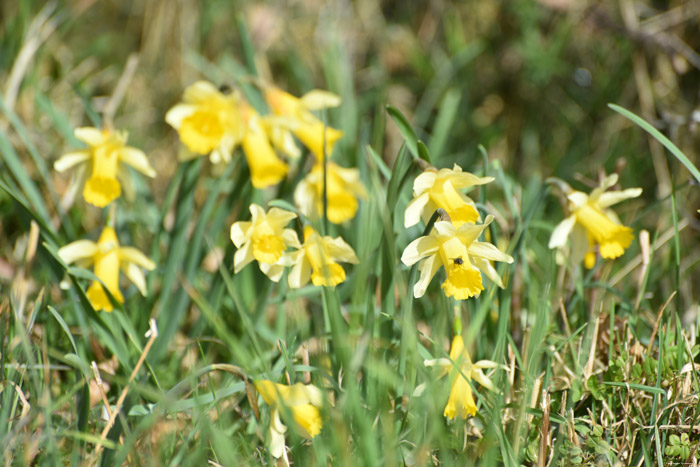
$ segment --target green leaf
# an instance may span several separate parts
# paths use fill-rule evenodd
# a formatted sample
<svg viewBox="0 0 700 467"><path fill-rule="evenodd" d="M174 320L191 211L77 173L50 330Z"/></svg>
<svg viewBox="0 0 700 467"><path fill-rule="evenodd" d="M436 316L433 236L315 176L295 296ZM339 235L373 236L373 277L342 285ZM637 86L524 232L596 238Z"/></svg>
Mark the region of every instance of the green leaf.
<svg viewBox="0 0 700 467"><path fill-rule="evenodd" d="M624 116L639 126L650 134L663 145L688 169L698 182L700 182L700 171L676 145L644 119L629 111L615 104L607 104L610 108Z"/></svg>
<svg viewBox="0 0 700 467"><path fill-rule="evenodd" d="M418 139L415 132L404 115L395 107L387 105L387 111L398 127L400 132L402 135L409 150L414 157L419 157L417 146Z"/></svg>

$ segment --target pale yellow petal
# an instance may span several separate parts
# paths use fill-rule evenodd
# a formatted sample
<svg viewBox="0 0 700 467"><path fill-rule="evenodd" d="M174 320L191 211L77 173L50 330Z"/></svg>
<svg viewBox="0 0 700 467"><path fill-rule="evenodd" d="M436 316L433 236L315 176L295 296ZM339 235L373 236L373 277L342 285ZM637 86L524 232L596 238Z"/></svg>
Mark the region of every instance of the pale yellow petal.
<svg viewBox="0 0 700 467"><path fill-rule="evenodd" d="M492 261L496 261L505 262L509 264L515 260L511 256L501 251L491 243L485 242L473 242L468 249L470 256L480 257Z"/></svg>
<svg viewBox="0 0 700 467"><path fill-rule="evenodd" d="M88 240L78 240L67 245L59 249L58 252L59 257L68 265L77 261L86 260L90 263L94 262L94 257L99 251L97 244L95 242Z"/></svg>
<svg viewBox="0 0 700 467"><path fill-rule="evenodd" d="M404 215L404 226L407 228L417 224L420 221L422 212L430 200L429 193L423 193L412 200L407 206Z"/></svg>
<svg viewBox="0 0 700 467"><path fill-rule="evenodd" d="M118 252L120 262L124 262L133 263L149 271L155 269L155 263L139 250L133 247L119 247Z"/></svg>
<svg viewBox="0 0 700 467"><path fill-rule="evenodd" d="M352 247L348 244L340 237L333 239L329 237L324 237L324 242L329 254L333 260L353 264L358 264L359 261Z"/></svg>
<svg viewBox="0 0 700 467"><path fill-rule="evenodd" d="M239 221L232 224L230 231L230 237L232 241L237 248L240 248L242 244L246 242L248 238L248 234L252 224L250 221Z"/></svg>
<svg viewBox="0 0 700 467"><path fill-rule="evenodd" d="M415 298L419 298L424 295L432 279L442 265L436 254L427 258L419 264L418 268L420 273L420 277L416 282L413 289Z"/></svg>
<svg viewBox="0 0 700 467"><path fill-rule="evenodd" d="M125 268L123 267L124 272L127 277L138 289L142 296L146 296L147 293L146 288L146 281L143 272L139 266L134 263L128 262Z"/></svg>
<svg viewBox="0 0 700 467"><path fill-rule="evenodd" d="M104 143L106 138L102 131L96 128L92 127L79 127L74 130L74 136L78 139L93 147L98 146Z"/></svg>
<svg viewBox="0 0 700 467"><path fill-rule="evenodd" d="M418 196L430 189L435 183L437 176L437 172L433 171L425 171L418 176L414 181L413 189L414 193L414 196Z"/></svg>
<svg viewBox="0 0 700 467"><path fill-rule="evenodd" d="M241 269L247 265L255 259L253 253L251 242L247 242L241 247L243 248L238 249L234 255L234 273L238 273Z"/></svg>
<svg viewBox="0 0 700 467"><path fill-rule="evenodd" d="M152 166L151 166L145 153L137 148L129 147L125 147L119 150L119 160L129 165L138 171L149 177L153 178L156 176L156 172Z"/></svg>
<svg viewBox="0 0 700 467"><path fill-rule="evenodd" d="M440 245L439 240L433 236L423 236L411 242L405 249L402 255L401 260L405 265L410 266L427 256L434 255L437 251Z"/></svg>
<svg viewBox="0 0 700 467"><path fill-rule="evenodd" d="M301 101L304 106L305 107L310 110L321 110L319 109L338 107L341 103L341 97L328 91L315 89L310 91L301 97Z"/></svg>
<svg viewBox="0 0 700 467"><path fill-rule="evenodd" d="M83 163L89 160L91 156L90 151L86 150L82 150L64 154L58 159L54 163L54 169L59 172L63 172L73 167L78 164Z"/></svg>
<svg viewBox="0 0 700 467"><path fill-rule="evenodd" d="M631 188L621 191L614 191L602 193L597 199L597 203L600 208L604 209L625 200L638 197L642 194L642 188Z"/></svg>
<svg viewBox="0 0 700 467"><path fill-rule="evenodd" d="M196 110L196 106L188 104L178 104L173 107L166 112L165 120L170 126L177 130L180 128L183 120L193 114Z"/></svg>
<svg viewBox="0 0 700 467"><path fill-rule="evenodd" d="M274 282L279 282L280 279L284 271L284 266L280 264L271 264L259 262L260 269L268 278Z"/></svg>
<svg viewBox="0 0 700 467"><path fill-rule="evenodd" d="M571 215L558 224L553 231L549 241L548 247L551 249L556 248L560 248L566 245L567 240L570 233L576 222L576 215Z"/></svg>

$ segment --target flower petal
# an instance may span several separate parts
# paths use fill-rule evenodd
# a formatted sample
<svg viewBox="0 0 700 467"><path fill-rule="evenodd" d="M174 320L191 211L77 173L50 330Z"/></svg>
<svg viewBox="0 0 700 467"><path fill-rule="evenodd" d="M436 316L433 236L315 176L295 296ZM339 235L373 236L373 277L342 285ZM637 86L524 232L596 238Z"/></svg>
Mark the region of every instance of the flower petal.
<svg viewBox="0 0 700 467"><path fill-rule="evenodd" d="M284 266L277 263L273 264L263 263L259 262L260 269L268 278L274 282L279 282L280 279L284 271Z"/></svg>
<svg viewBox="0 0 700 467"><path fill-rule="evenodd" d="M566 245L567 240L570 233L576 222L576 215L572 215L566 218L555 227L550 238L548 246L551 249L556 248L560 248Z"/></svg>
<svg viewBox="0 0 700 467"><path fill-rule="evenodd" d="M232 224L230 231L230 238L237 248L240 248L242 244L246 242L249 229L251 228L252 224L250 221L239 221Z"/></svg>
<svg viewBox="0 0 700 467"><path fill-rule="evenodd" d="M288 277L288 283L291 288L298 288L302 287L308 283L311 277L312 268L310 263L303 253L303 249L297 252L298 261L296 261Z"/></svg>
<svg viewBox="0 0 700 467"><path fill-rule="evenodd" d="M282 233L282 238L286 246L298 249L302 247L297 235L296 231L292 229L284 229Z"/></svg>
<svg viewBox="0 0 700 467"><path fill-rule="evenodd" d="M94 257L99 251L97 244L95 242L88 240L78 240L63 247L58 250L58 255L67 265L81 260L88 260L91 264L94 260Z"/></svg>
<svg viewBox="0 0 700 467"><path fill-rule="evenodd" d="M442 264L438 259L438 255L433 255L424 260L418 267L420 272L419 280L414 284L414 297L418 298L424 295L426 290L432 279Z"/></svg>
<svg viewBox="0 0 700 467"><path fill-rule="evenodd" d="M324 242L329 254L333 260L343 262L354 264L358 264L359 261L352 247L348 244L340 237L333 239L329 237L325 237Z"/></svg>
<svg viewBox="0 0 700 467"><path fill-rule="evenodd" d="M417 224L420 221L421 215L425 207L430 200L430 197L428 193L424 193L411 200L407 206L404 215L404 226L407 228Z"/></svg>
<svg viewBox="0 0 700 467"><path fill-rule="evenodd" d="M427 256L434 255L437 251L440 245L440 241L433 236L423 236L411 242L405 249L402 255L401 260L405 265L410 266Z"/></svg>
<svg viewBox="0 0 700 467"><path fill-rule="evenodd" d="M492 261L498 261L505 262L509 264L515 260L511 256L499 250L497 247L490 243L486 242L473 242L468 249L470 256L480 257Z"/></svg>
<svg viewBox="0 0 700 467"><path fill-rule="evenodd" d="M303 105L309 110L321 110L319 109L338 107L341 103L341 97L328 91L314 89L303 95L300 99Z"/></svg>
<svg viewBox="0 0 700 467"><path fill-rule="evenodd" d="M146 155L142 150L132 147L124 147L119 152L119 159L123 162L129 165L138 171L149 177L153 178L156 176L156 172L150 164Z"/></svg>
<svg viewBox="0 0 700 467"><path fill-rule="evenodd" d="M241 269L247 265L255 259L253 253L252 244L249 242L244 244L241 248L237 250L234 256L234 273L238 273Z"/></svg>
<svg viewBox="0 0 700 467"><path fill-rule="evenodd" d="M98 146L104 143L105 139L104 135L102 131L96 128L92 127L79 127L74 130L74 134L76 138L80 140L93 147Z"/></svg>
<svg viewBox="0 0 700 467"><path fill-rule="evenodd" d="M59 172L63 172L68 169L78 164L88 161L90 158L91 154L89 150L82 150L64 154L58 159L54 163L54 169Z"/></svg>
<svg viewBox="0 0 700 467"><path fill-rule="evenodd" d="M414 196L418 196L431 188L435 183L437 176L437 172L431 170L421 173L414 181L413 189L414 193Z"/></svg>
<svg viewBox="0 0 700 467"><path fill-rule="evenodd" d="M639 197L642 193L642 188L631 188L621 191L614 191L603 193L598 197L597 202L598 206L603 209L628 199L633 198Z"/></svg>
<svg viewBox="0 0 700 467"><path fill-rule="evenodd" d="M122 267L127 277L138 289L142 296L147 296L146 288L146 284L145 277L140 267L134 263L130 262L126 264L126 268Z"/></svg>
<svg viewBox="0 0 700 467"><path fill-rule="evenodd" d="M120 247L118 251L119 257L120 262L126 262L133 263L150 271L151 270L155 269L155 263L139 250L133 247Z"/></svg>
<svg viewBox="0 0 700 467"><path fill-rule="evenodd" d="M178 104L173 107L166 112L165 120L170 126L177 130L180 128L183 120L191 115L196 111L197 107L193 105L185 104Z"/></svg>

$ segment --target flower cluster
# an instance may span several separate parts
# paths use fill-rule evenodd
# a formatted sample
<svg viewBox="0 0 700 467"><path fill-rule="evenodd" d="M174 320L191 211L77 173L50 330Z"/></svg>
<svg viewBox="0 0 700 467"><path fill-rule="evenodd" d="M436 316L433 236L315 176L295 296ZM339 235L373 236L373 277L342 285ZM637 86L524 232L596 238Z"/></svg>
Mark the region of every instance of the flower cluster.
<svg viewBox="0 0 700 467"><path fill-rule="evenodd" d="M461 301L479 295L484 288L482 281L482 273L499 286L504 287L501 279L490 261L513 263L513 258L499 250L490 243L477 241L483 231L494 219L489 215L483 223L477 224L480 218L474 202L459 190L491 182L493 177L479 177L463 171L457 164L452 169L429 170L418 176L414 183L414 198L409 204L405 213L405 223L407 227L418 223L421 216L428 218L437 209L442 209L444 219L435 223L430 233L411 242L404 251L401 259L403 263L409 266L422 260L419 266L420 277L414 286L414 296L418 298L424 295L431 280L441 267L445 268L446 278L442 285L445 295Z"/></svg>

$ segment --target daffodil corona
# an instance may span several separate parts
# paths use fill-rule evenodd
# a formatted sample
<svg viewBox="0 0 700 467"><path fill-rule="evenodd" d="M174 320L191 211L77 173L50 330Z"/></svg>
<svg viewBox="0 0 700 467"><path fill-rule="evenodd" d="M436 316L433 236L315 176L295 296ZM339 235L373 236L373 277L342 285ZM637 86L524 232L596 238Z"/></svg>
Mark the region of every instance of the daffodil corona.
<svg viewBox="0 0 700 467"><path fill-rule="evenodd" d="M242 140L243 130L238 111L238 99L235 94L225 95L221 92L211 83L204 81L197 81L185 89L182 103L177 104L168 111L165 118L166 122L177 130L183 144L191 151L196 154L205 155L209 154L212 163L227 162L231 161L233 149Z"/></svg>
<svg viewBox="0 0 700 467"><path fill-rule="evenodd" d="M121 185L119 180L124 174L123 164L128 165L147 176L153 178L156 174L143 151L133 147L126 146L127 133L121 131L101 130L90 127L81 127L75 129L74 133L76 138L87 144L89 148L65 154L55 161L54 168L59 172L63 172L77 165L80 166L78 175L79 183L84 183L83 196L87 202L98 207L105 207L121 195Z"/></svg>
<svg viewBox="0 0 700 467"><path fill-rule="evenodd" d="M363 198L367 196L366 190L360 179L359 169L341 167L334 163L327 161L327 199L328 203L327 210L328 220L335 224L340 224L354 217L358 209L358 198ZM323 217L323 163L317 163L309 174L298 184L294 194L295 203L301 212L312 219Z"/></svg>
<svg viewBox="0 0 700 467"><path fill-rule="evenodd" d="M482 272L500 287L504 285L490 261L513 262L513 258L497 249L494 245L487 242L477 242L478 237L494 218L489 215L483 224L464 223L458 228L448 221L439 221L434 224L434 229L429 235L418 238L409 244L404 251L401 259L403 263L409 266L423 259L419 267L420 277L414 286L414 295L417 299L424 294L431 280L440 268L444 266L447 276L442 285L445 295L461 300L479 295L484 288L482 282Z"/></svg>
<svg viewBox="0 0 700 467"><path fill-rule="evenodd" d="M119 289L119 274L120 268L142 294L146 296L146 284L144 275L140 268L151 270L155 269L155 264L136 248L120 246L114 229L107 225L102 232L97 243L87 240L80 240L69 244L59 249L58 254L66 264L76 263L82 267L89 267L94 265L94 272L118 302L123 303L124 299ZM97 310L112 311L113 307L102 285L98 281L93 281L86 293L91 305Z"/></svg>
<svg viewBox="0 0 700 467"><path fill-rule="evenodd" d="M283 457L285 452L285 435L287 428L280 420L280 410L284 415L286 407L291 415L298 433L309 440L319 434L323 423L319 409L322 405L322 394L320 389L311 384L305 385L300 383L290 386L266 380L259 380L254 382L254 386L271 409L269 438L270 453L276 458Z"/></svg>
<svg viewBox="0 0 700 467"><path fill-rule="evenodd" d="M234 256L234 273L238 272L253 260L257 260L262 272L275 282L279 281L284 269L280 261L287 247L301 248L301 245L294 230L284 228L289 222L297 217L295 213L274 207L267 212L260 206L256 204L250 204L250 210L252 217L251 221L237 221L231 227L231 239L238 249Z"/></svg>
<svg viewBox="0 0 700 467"><path fill-rule="evenodd" d="M317 90L312 90L300 98L294 96L273 86L268 86L265 90L265 98L273 113L285 120L286 124L295 135L316 157L318 161L322 161L325 155L331 156L335 144L343 135L342 131L329 127L311 113L310 111L339 106L341 102L340 97L327 91Z"/></svg>
<svg viewBox="0 0 700 467"><path fill-rule="evenodd" d="M501 366L496 363L486 360L473 363L466 349L461 335L456 335L452 342L449 357L423 361L425 366L437 366L442 377L450 373L451 388L448 400L444 410L444 416L451 419L460 418L465 419L476 414L477 409L469 381L473 380L490 390L496 389L488 377L481 371L486 368L497 368Z"/></svg>
<svg viewBox="0 0 700 467"><path fill-rule="evenodd" d="M641 196L642 188L632 188L621 191L606 191L617 183L618 179L617 173L604 178L600 186L596 188L588 195L582 192L573 190L565 183L561 183L566 191L570 215L555 227L549 242L549 247L558 249L562 252L566 251L568 238L571 242L571 262L577 265L583 258L586 268L592 268L595 263L596 248L600 253L601 257L605 259L614 259L620 257L629 246L634 238L632 229L621 224L619 220L612 210L606 209L611 206L624 200Z"/></svg>
<svg viewBox="0 0 700 467"><path fill-rule="evenodd" d="M345 270L339 265L337 261L355 264L359 262L352 248L340 237L334 238L319 235L311 226L304 226L304 244L296 251L286 254L283 260L284 264L293 267L287 279L291 288L298 288L307 284L310 278L315 286L335 286L343 282L346 277Z"/></svg>
<svg viewBox="0 0 700 467"><path fill-rule="evenodd" d="M406 208L404 219L407 228L418 223L422 216L425 221L439 208L445 210L450 217L453 224L458 227L465 223L473 223L479 220L479 214L473 201L460 191L478 185L482 185L493 181L494 177L479 177L468 172L463 172L461 168L455 164L453 169L427 170L417 177L414 182L414 198Z"/></svg>

